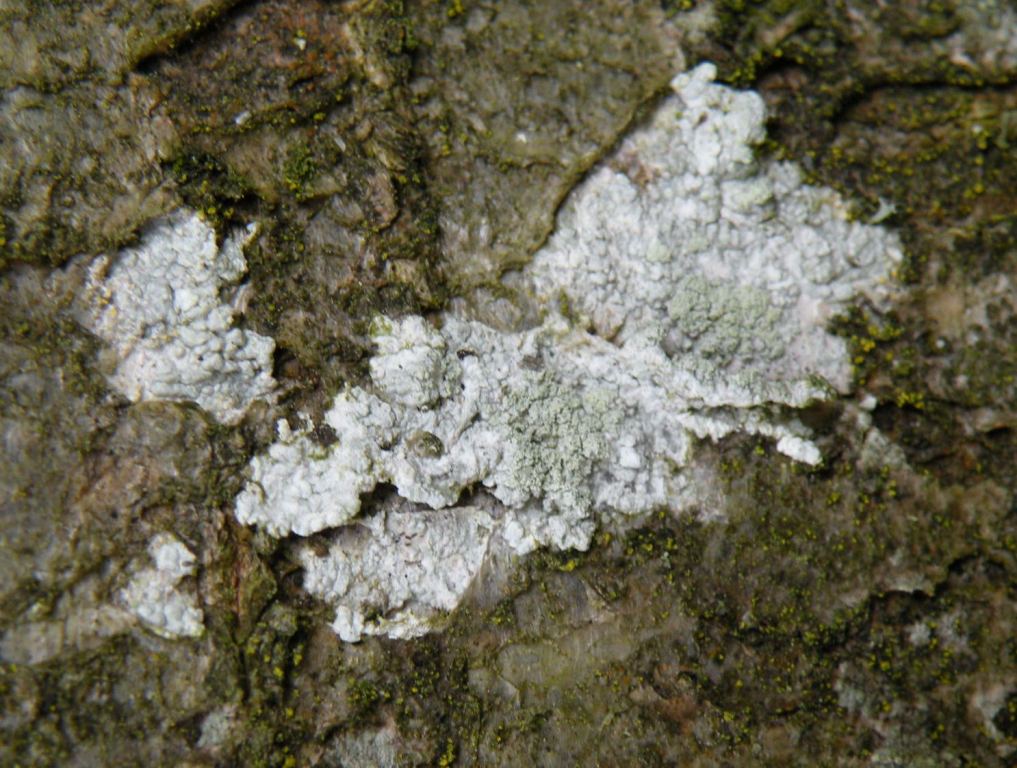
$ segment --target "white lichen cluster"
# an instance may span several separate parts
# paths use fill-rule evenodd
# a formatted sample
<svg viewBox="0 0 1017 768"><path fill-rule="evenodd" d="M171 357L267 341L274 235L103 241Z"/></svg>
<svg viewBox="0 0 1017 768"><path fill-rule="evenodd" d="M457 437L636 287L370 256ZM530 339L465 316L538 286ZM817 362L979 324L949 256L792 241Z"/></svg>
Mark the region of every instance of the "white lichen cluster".
<svg viewBox="0 0 1017 768"><path fill-rule="evenodd" d="M822 327L828 316L861 292L883 300L887 274L901 255L895 239L883 230L849 222L843 204L833 192L806 187L788 164L754 165L751 146L762 138L764 111L760 97L713 84L713 68L707 64L674 80L675 95L600 168L575 190L560 215L558 230L516 282L537 296L544 318L538 327L508 333L447 313L436 326L419 317L377 320L370 386L340 392L325 417L339 439L326 448L311 440L309 424L296 429L280 421L278 442L251 463L251 480L236 502L237 518L280 536L346 526L324 556L305 551L306 588L336 605L335 629L348 641L370 632L404 637L426 630L432 617L456 604L487 556L525 553L538 546L586 549L598 521L681 507L688 497L695 442L741 432L773 438L779 451L812 465L822 458L803 427L784 413L825 397L847 380L845 347ZM361 497L381 483L389 483L416 511L382 511L360 521ZM499 502L494 513L460 500L481 488Z"/></svg>
<svg viewBox="0 0 1017 768"><path fill-rule="evenodd" d="M192 212L180 211L154 224L137 246L96 258L89 270L84 319L89 328L107 343L115 358L109 383L132 401L149 400L195 401L221 422L235 423L254 399L271 398L275 384L271 374L274 340L234 326L236 296L227 295L247 269L242 249L254 234L253 227L229 237L219 249L213 229Z"/></svg>
<svg viewBox="0 0 1017 768"><path fill-rule="evenodd" d="M426 619L437 611L450 611L454 609L484 563L496 524L488 513L477 507L464 506L440 511L395 509L383 510L358 524L344 527L323 558L309 548L304 549L301 558L305 568L304 587L316 595L339 596L333 627L343 641L356 641L367 631L383 630L391 637L411 637L426 631L428 624Z"/></svg>
<svg viewBox="0 0 1017 768"><path fill-rule="evenodd" d="M902 258L898 242L887 230L848 220L845 202L833 191L803 184L798 170L790 163L769 163L760 169L753 159L753 146L764 138L764 105L759 95L714 84L715 68L707 64L678 76L672 84L676 94L663 102L647 125L626 138L610 161L593 172L565 202L550 241L538 252L526 273L539 296L549 305L562 300L599 335L623 345L638 336L648 336L673 356L698 358L705 365L727 373L749 373L771 381L791 381L816 373L838 389L846 389L851 374L843 341L825 331L827 320L860 293L880 303L887 296L887 271Z"/></svg>
<svg viewBox="0 0 1017 768"><path fill-rule="evenodd" d="M193 591L180 591L180 582L195 571L195 558L189 549L171 534L163 533L153 538L147 549L153 565L140 569L120 593L120 599L128 610L153 632L167 638L196 637L204 633L203 614L197 603L197 598Z"/></svg>
<svg viewBox="0 0 1017 768"><path fill-rule="evenodd" d="M747 382L737 377L718 377L695 361L670 359L658 345L631 344L620 347L552 317L535 330L505 334L476 322L447 316L440 331L416 315L399 320L380 319L376 326L377 355L371 360L372 388L353 388L337 395L324 420L339 435L336 444L323 449L303 430L292 431L284 420L279 423L279 440L251 463L251 481L235 502L239 521L262 526L271 533L306 535L348 523L360 513L361 497L380 483L392 483L402 498L435 509L454 507L465 490L481 484L508 509L526 514L508 517L502 531L515 551L526 552L539 545L586 548L598 514L641 514L668 503L680 490L683 476L673 470L688 463L694 438L720 438L737 430L773 437L781 450L814 464L820 457L799 426L768 418L767 405L800 406L825 396L826 388L810 382Z"/></svg>

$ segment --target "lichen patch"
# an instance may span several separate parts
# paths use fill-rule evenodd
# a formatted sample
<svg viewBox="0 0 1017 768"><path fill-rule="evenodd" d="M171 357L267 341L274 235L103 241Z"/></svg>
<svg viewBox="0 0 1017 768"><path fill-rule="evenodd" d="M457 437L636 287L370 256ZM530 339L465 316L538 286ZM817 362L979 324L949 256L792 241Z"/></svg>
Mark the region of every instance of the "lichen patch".
<svg viewBox="0 0 1017 768"><path fill-rule="evenodd" d="M236 326L238 296L234 288L247 269L242 247L256 233L253 227L229 236L220 249L216 243L215 231L193 212L182 210L153 224L137 245L115 254L99 256L91 263L82 314L85 324L106 342L114 358L109 383L133 402L148 400L195 401L222 423L236 423L254 399L273 399L275 383L272 374L273 339ZM232 301L224 297L232 292Z"/></svg>
<svg viewBox="0 0 1017 768"><path fill-rule="evenodd" d="M236 500L236 517L276 535L306 535L353 523L359 529L357 546L333 545L324 556L306 554L307 589L336 605L336 629L346 641L367 633L405 636L424 632L465 593L479 560L497 553L520 555L539 547L587 549L598 523L642 517L657 509L682 510L695 498L695 443L741 432L774 440L777 450L807 465L820 463L821 453L791 412L848 388L849 368L844 343L825 330L825 320L861 293L877 304L890 300L890 272L901 256L897 238L887 230L850 221L843 201L830 190L807 187L791 164L756 165L752 147L762 139L765 111L759 96L714 84L714 67L707 64L674 79L675 94L570 196L559 216L558 229L514 283L535 300L538 325L508 332L448 311L435 326L419 316L376 319L370 384L338 392L324 419L339 439L326 449L312 439L310 422L296 430L280 421L278 442L251 462L251 481ZM418 510L357 522L363 496L385 482ZM498 502L496 514L470 512L459 500L480 487ZM447 568L456 562L474 564L453 579ZM398 532L412 520L413 535Z"/></svg>

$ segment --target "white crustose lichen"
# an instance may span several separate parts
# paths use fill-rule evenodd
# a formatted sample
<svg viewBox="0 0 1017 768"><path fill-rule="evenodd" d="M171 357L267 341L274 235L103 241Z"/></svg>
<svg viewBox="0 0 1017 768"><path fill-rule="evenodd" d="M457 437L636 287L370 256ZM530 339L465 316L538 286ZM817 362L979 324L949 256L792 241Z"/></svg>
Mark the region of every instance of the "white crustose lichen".
<svg viewBox="0 0 1017 768"><path fill-rule="evenodd" d="M794 167L785 163L756 164L752 146L763 138L764 105L757 95L714 84L711 64L675 77L672 96L573 192L562 208L554 235L513 283L541 306L541 324L509 333L448 312L435 325L418 316L377 319L370 385L339 392L325 418L339 439L327 448L311 440L309 423L294 429L280 420L278 442L251 463L251 479L236 501L237 518L279 536L345 526L324 555L305 549L306 588L336 605L335 630L347 641L368 633L408 636L428 630L434 618L455 605L487 558L498 552L521 554L540 546L585 549L598 523L686 505L696 441L740 432L772 438L780 452L812 465L822 460L806 429L786 413L848 387L845 345L825 330L826 320L861 293L878 304L889 300L887 277L901 256L897 239L886 230L849 221L844 203L834 192L804 185ZM383 482L394 486L403 505L360 519L362 496Z"/></svg>
<svg viewBox="0 0 1017 768"><path fill-rule="evenodd" d="M171 534L163 533L153 538L147 550L153 564L138 571L119 596L129 611L155 633L167 638L196 637L204 633L203 614L197 603L197 598L193 591L182 591L179 582L194 572L195 558L192 552Z"/></svg>
<svg viewBox="0 0 1017 768"><path fill-rule="evenodd" d="M235 304L223 297L232 288L247 270L242 248L254 234L253 226L226 239L221 249L216 245L215 231L193 212L179 211L150 227L137 246L95 259L90 268L84 322L107 343L114 356L110 384L132 401L149 400L195 401L222 423L237 422L254 399L272 399L275 383L271 375L274 340L234 326Z"/></svg>

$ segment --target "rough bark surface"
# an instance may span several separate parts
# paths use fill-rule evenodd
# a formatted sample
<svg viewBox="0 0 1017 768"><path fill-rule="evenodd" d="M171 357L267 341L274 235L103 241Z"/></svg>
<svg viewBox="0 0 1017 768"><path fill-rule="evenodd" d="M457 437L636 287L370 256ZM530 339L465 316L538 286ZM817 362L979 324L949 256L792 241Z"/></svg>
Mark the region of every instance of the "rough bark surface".
<svg viewBox="0 0 1017 768"><path fill-rule="evenodd" d="M1017 5L999 0L887 3L835 0L526 0L74 2L0 0L0 689L0 763L12 765L850 765L1007 766L1017 759L1017 342ZM482 574L443 630L415 640L342 643L329 627L329 609L303 591L296 545L237 524L232 511L250 458L272 442L275 419L307 411L316 422L338 389L364 381L373 316L433 312L455 302L491 307L505 272L524 264L549 235L562 198L653 107L674 73L705 59L718 63L722 80L763 94L771 116L765 156L786 157L851 200L858 217L897 228L907 249L901 302L884 314L860 303L836 320L855 365L852 395L805 413L826 459L817 469L792 463L767 442L738 436L702 448L720 479L708 515L660 516L624 532L600 534L590 552L540 553ZM74 319L89 257L135 242L150 220L184 205L200 211L221 236L255 219L262 229L250 248L242 325L275 339L279 403L254 406L236 426L222 426L193 403L129 403L107 387L102 345ZM205 624L199 638L165 639L124 610L123 591L151 564L150 541L167 532L194 554L194 568L174 587L195 598ZM385 504L388 488L377 489L364 508Z"/></svg>

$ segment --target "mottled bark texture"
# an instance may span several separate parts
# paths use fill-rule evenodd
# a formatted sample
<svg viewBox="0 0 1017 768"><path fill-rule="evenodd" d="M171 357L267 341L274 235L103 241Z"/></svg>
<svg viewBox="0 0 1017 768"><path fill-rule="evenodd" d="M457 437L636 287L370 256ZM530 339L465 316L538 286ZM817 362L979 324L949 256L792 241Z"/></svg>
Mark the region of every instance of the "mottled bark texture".
<svg viewBox="0 0 1017 768"><path fill-rule="evenodd" d="M378 0L109 2L0 0L0 701L0 763L12 765L650 765L1010 765L1017 754L1017 187L1017 7L1002 0L884 2L789 0ZM718 488L700 518L663 515L623 533L599 535L589 553L541 553L483 574L443 631L415 640L342 643L329 627L330 609L304 592L295 545L237 524L232 509L250 458L273 441L274 419L308 412L316 423L339 388L364 381L372 316L497 303L504 271L524 264L553 228L556 209L569 190L653 106L674 73L703 59L717 62L722 80L762 92L771 113L765 155L787 157L852 201L858 217L898 228L907 249L902 300L887 314L860 303L836 321L854 362L853 394L805 413L826 461L804 469L756 438L735 437L703 448ZM135 241L147 222L183 205L201 212L223 238L237 225L260 222L260 237L250 246L242 325L275 339L279 404L254 406L237 426L222 426L193 403L128 403L106 385L104 346L74 319L88 259ZM169 532L195 556L195 568L174 587L195 598L205 620L201 638L164 639L124 609L124 589L150 565L149 542ZM391 492L382 487L364 501L367 514Z"/></svg>

